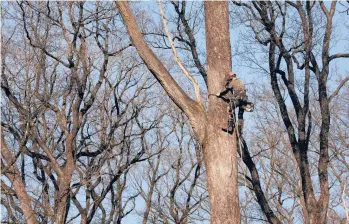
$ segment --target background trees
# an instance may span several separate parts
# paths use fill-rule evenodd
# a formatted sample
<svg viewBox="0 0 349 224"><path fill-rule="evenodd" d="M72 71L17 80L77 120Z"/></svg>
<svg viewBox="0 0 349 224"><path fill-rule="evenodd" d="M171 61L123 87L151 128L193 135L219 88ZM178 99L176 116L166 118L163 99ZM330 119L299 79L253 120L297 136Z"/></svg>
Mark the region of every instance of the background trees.
<svg viewBox="0 0 349 224"><path fill-rule="evenodd" d="M3 39L2 63L2 87L4 95L2 118L3 174L7 177L2 181L3 199L7 212L20 205L22 209L18 215L9 213L9 220L32 223L40 222L65 223L79 217L82 223L89 223L97 217L104 223L122 219L130 210L129 203L133 202L136 195L129 192L124 196L124 187L130 166L153 155L145 155L144 141L146 133L155 127L159 119L156 115L150 119L141 116L147 109L156 102L147 90L155 83L151 78L142 76L141 62L129 52L121 52L129 46L117 40L118 25L115 21L116 12L110 4L102 4L68 3L23 2L8 5L10 20L7 34ZM10 23L18 22L19 28Z"/></svg>
<svg viewBox="0 0 349 224"><path fill-rule="evenodd" d="M140 56L149 70L159 82L167 94L173 101L187 116L203 151L207 175L208 191L210 195L210 208L211 222L216 223L236 223L240 221L238 198L236 148L236 133L232 136L225 134L222 130L222 125L226 125L226 104L218 98L209 98L208 103L208 112L206 113L197 85L190 75L184 72L191 81L195 90L195 100L190 98L172 77L169 72L161 61L154 53L145 40L138 26L135 18L128 2L123 2L117 1L117 5L131 40ZM225 77L231 68L231 57L229 27L228 6L228 2L204 2L205 14L205 27L207 58L207 66L208 72L207 81L208 91L212 93L221 91L221 86L223 86L225 81ZM177 59L175 51L173 50L178 66L181 67L181 63ZM166 29L166 23L164 25Z"/></svg>
<svg viewBox="0 0 349 224"><path fill-rule="evenodd" d="M191 120L171 102L138 56L129 39L115 4L106 2L37 2L3 3L2 50L2 114L1 201L3 222L20 222L119 223L135 222L150 223L202 223L210 219L205 167L200 136L193 134L204 127L205 122ZM241 143L238 176L241 220L245 223L305 223L323 222L345 223L348 203L348 110L347 59L346 36L348 32L342 4L315 2L231 2L229 14L231 21L233 40L233 69L247 84L249 97L257 104L255 114L246 117L247 128ZM163 2L167 25L180 60L199 85L201 98L196 97L191 85L176 64L156 3L132 3L131 8L143 37L169 73L181 89L181 100L202 102L201 107L193 106L199 111L207 107L207 93L220 91L220 81L210 79L205 56L211 49L205 47L204 6L202 2ZM218 115L215 109L219 108L225 111L225 106L210 98L211 112L224 123L226 116ZM220 47L218 54L231 47ZM196 130L189 126L197 122ZM217 150L217 158L224 154ZM229 155L233 154L233 148L229 148ZM206 135L215 140L215 135Z"/></svg>
<svg viewBox="0 0 349 224"><path fill-rule="evenodd" d="M290 180L292 184L299 181L299 185L294 187L298 194L297 199L301 205L304 223L326 223L330 196L331 185L335 183L329 179L329 167L331 162L336 163L331 157L337 154L336 150L332 151L330 147L331 109L332 101L348 80L347 71L343 69L338 72L330 69L335 59L349 57L346 51L330 50L333 45L332 39L339 38L334 32L334 16L336 9L336 1L329 4L313 2L287 2L282 4L278 2L254 2L248 3L234 2L244 14L243 23L248 26L254 37L246 40L256 42L260 45L254 49L250 49L245 56L261 74L267 74L275 101L267 106L277 110L284 127L282 131L286 131L287 136L271 137L267 143L272 148L278 145L281 137L283 147L288 150L281 152L285 155L292 153L290 158L295 164L289 168L291 170L296 168L299 173ZM282 190L285 179L291 176L284 174L289 172L283 163L282 156L277 159L273 155L271 162L272 168L279 159L281 159L278 169L281 173L282 182L273 184L278 186L279 202L276 206L282 208L283 193L286 199L288 194ZM261 124L261 128L266 129L270 124L265 123L270 120L277 120L270 117ZM263 60L257 56L256 50L262 51ZM286 220L290 220L286 212L278 211L284 215ZM296 208L293 206L286 210L292 211ZM335 76L336 82L331 81ZM272 173L278 174L275 169ZM264 90L265 95L270 94ZM336 111L332 108L332 113Z"/></svg>

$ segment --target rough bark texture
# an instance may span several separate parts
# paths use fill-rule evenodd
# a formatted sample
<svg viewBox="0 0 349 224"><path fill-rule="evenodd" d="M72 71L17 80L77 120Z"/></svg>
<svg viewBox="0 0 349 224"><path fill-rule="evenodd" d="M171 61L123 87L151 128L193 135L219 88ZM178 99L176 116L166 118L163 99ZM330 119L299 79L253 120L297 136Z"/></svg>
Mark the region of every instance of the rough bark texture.
<svg viewBox="0 0 349 224"><path fill-rule="evenodd" d="M188 117L192 126L198 137L203 149L207 174L209 197L210 195L211 223L240 223L240 215L238 197L237 172L236 145L236 136L227 134L220 129L226 125L227 117L227 104L217 98L213 97L209 99L209 104L208 115L204 110L202 105L196 101L190 99L172 77L161 62L146 43L137 25L131 10L127 2L116 2L133 44L148 68L157 79L169 96L174 102ZM206 2L205 6L207 50L207 80L209 93L213 93L220 92L225 82L225 76L231 69L231 53L229 29L228 2Z"/></svg>
<svg viewBox="0 0 349 224"><path fill-rule="evenodd" d="M204 151L211 210L211 217L212 223L240 223L240 215L238 197L237 172L236 141L236 135L230 135L222 131L221 128L227 125L227 104L215 97L209 97L207 136L207 142ZM205 14L207 63L208 85L208 93L215 93L220 92L225 81L225 76L231 69L231 52L229 28L228 2L207 2L204 3Z"/></svg>

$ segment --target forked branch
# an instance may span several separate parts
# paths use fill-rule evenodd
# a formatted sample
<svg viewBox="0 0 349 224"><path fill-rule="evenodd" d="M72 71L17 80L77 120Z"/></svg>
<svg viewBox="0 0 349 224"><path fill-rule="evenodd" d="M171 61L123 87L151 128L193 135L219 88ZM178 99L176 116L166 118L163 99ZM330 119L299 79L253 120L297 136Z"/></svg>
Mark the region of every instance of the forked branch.
<svg viewBox="0 0 349 224"><path fill-rule="evenodd" d="M199 138L201 143L203 143L205 139L205 130L207 119L205 110L202 104L190 98L178 84L173 78L163 64L154 53L150 47L149 47L140 31L128 2L120 1L115 1L123 20L132 41L133 46L135 46L139 55L142 59L146 65L149 70L159 82L164 89L168 95L173 101L188 117L190 121L195 132Z"/></svg>
<svg viewBox="0 0 349 224"><path fill-rule="evenodd" d="M167 26L167 23L162 6L161 0L158 0L158 1L160 12L161 15L164 28L170 44L171 46L172 51L174 55L175 60L177 64L189 80L192 82L194 89L197 102L198 102L202 105L200 94L200 90L197 82L190 74L183 65L180 59L179 58L170 33Z"/></svg>

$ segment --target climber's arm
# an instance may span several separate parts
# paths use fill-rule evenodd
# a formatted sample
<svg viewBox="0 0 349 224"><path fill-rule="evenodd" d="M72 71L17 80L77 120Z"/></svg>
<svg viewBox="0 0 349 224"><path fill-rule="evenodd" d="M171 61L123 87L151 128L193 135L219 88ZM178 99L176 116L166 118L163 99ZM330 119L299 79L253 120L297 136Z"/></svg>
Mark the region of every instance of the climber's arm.
<svg viewBox="0 0 349 224"><path fill-rule="evenodd" d="M217 94L218 97L222 97L225 96L230 90L232 93L232 89L230 88L226 88L225 90Z"/></svg>
<svg viewBox="0 0 349 224"><path fill-rule="evenodd" d="M230 92L233 93L233 89L229 88L226 88L225 90L217 94L216 96L222 99L227 102L229 102L229 99L225 98L224 96L228 93Z"/></svg>

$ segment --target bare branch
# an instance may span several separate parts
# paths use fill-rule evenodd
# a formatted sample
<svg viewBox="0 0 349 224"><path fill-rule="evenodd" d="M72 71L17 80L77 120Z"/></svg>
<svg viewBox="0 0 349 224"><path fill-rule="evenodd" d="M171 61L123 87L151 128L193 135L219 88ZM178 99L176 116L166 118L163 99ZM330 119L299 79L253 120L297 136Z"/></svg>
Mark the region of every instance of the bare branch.
<svg viewBox="0 0 349 224"><path fill-rule="evenodd" d="M169 42L171 46L172 51L174 55L175 60L178 65L183 72L186 76L192 83L193 87L194 85L194 90L196 97L197 102L203 106L203 104L201 100L200 91L197 81L193 78L183 65L177 54L177 52L171 37L170 33L168 29L166 20L162 6L161 0L158 0L158 1L160 12L162 19L163 25Z"/></svg>
<svg viewBox="0 0 349 224"><path fill-rule="evenodd" d="M128 2L115 1L115 2L119 9L125 25L127 29L132 41L134 45L137 49L140 56L143 60L152 74L153 74L176 105L183 111L184 111L189 118L193 126L194 130L202 142L204 139L205 132L204 130L206 122L206 114L204 108L197 102L189 98L188 96L173 78L145 41L139 29L132 12L129 6Z"/></svg>
<svg viewBox="0 0 349 224"><path fill-rule="evenodd" d="M349 76L346 77L346 78L342 80L336 89L331 95L329 98L329 102L330 101L337 95L338 95L338 94L341 89L346 83L349 79Z"/></svg>
<svg viewBox="0 0 349 224"><path fill-rule="evenodd" d="M329 56L329 61L328 59L329 62L333 60L333 59L340 58L349 58L349 53L339 53L337 54L336 54Z"/></svg>

